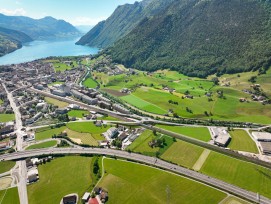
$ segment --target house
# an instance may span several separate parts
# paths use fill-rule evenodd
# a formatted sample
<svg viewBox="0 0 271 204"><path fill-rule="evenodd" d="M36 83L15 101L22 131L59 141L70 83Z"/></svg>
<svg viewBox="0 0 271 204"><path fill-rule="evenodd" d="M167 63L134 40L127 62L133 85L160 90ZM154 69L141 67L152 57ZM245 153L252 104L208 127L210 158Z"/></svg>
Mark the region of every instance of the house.
<svg viewBox="0 0 271 204"><path fill-rule="evenodd" d="M8 134L14 131L14 126L12 125L8 125L0 129L0 135Z"/></svg>
<svg viewBox="0 0 271 204"><path fill-rule="evenodd" d="M118 133L118 129L114 127L112 127L108 129L107 132L103 133L104 136L110 138L111 139L115 137Z"/></svg>
<svg viewBox="0 0 271 204"><path fill-rule="evenodd" d="M87 192L83 195L82 200L82 201L86 203L86 201L87 203L90 197L90 193L88 192Z"/></svg>
<svg viewBox="0 0 271 204"><path fill-rule="evenodd" d="M10 148L9 143L10 142L0 142L0 150L4 150Z"/></svg>
<svg viewBox="0 0 271 204"><path fill-rule="evenodd" d="M240 98L239 101L242 102L246 102L246 99L244 98Z"/></svg>
<svg viewBox="0 0 271 204"><path fill-rule="evenodd" d="M65 114L69 111L65 108L59 108L55 110L55 113L58 114Z"/></svg>
<svg viewBox="0 0 271 204"><path fill-rule="evenodd" d="M100 199L102 203L105 203L108 199L108 192L103 189L99 196Z"/></svg>
<svg viewBox="0 0 271 204"><path fill-rule="evenodd" d="M115 110L121 113L125 114L129 114L130 112L130 111L123 107L117 104L113 104L112 106L114 110Z"/></svg>

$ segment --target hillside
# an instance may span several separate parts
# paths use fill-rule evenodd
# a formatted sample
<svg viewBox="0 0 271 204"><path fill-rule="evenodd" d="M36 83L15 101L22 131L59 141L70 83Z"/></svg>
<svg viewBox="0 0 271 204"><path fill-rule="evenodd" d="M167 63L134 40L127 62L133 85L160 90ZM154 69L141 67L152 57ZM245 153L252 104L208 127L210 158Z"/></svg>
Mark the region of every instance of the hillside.
<svg viewBox="0 0 271 204"><path fill-rule="evenodd" d="M0 27L0 34L4 35L8 37L18 41L22 43L31 42L33 39L24 33L19 31L8 29Z"/></svg>
<svg viewBox="0 0 271 204"><path fill-rule="evenodd" d="M137 27L114 45L110 50L112 56L114 61L130 67L153 71L162 68L170 68L181 72L189 76L205 77L211 74L233 73L254 70L259 70L263 72L269 68L271 63L271 21L269 21L271 14L271 5L270 1L250 0L177 0L170 5L165 11L159 13L151 18L144 18Z"/></svg>
<svg viewBox="0 0 271 204"><path fill-rule="evenodd" d="M11 39L8 37L0 33L0 57L4 55L14 51L22 47L21 43L13 39Z"/></svg>
<svg viewBox="0 0 271 204"><path fill-rule="evenodd" d="M133 4L126 4L118 7L110 17L106 21L102 21L93 28L84 36L76 44L93 46L100 47L106 47L113 44L115 42L120 39L127 34L137 26L141 20L142 20L146 17L152 16L164 10L169 4L176 0L144 0L140 2L136 2Z"/></svg>
<svg viewBox="0 0 271 204"><path fill-rule="evenodd" d="M71 37L80 35L80 33L75 27L63 20L57 20L51 17L47 17L40 19L33 19L28 17L20 16L8 16L1 14L0 15L0 27L16 30L22 32L23 32L35 40L45 39L52 38Z"/></svg>

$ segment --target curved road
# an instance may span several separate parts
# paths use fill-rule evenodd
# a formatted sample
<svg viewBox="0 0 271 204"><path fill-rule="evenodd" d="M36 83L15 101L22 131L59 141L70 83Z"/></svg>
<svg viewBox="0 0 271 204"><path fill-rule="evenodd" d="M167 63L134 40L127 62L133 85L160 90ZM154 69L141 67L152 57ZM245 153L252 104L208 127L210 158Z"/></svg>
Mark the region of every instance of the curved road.
<svg viewBox="0 0 271 204"><path fill-rule="evenodd" d="M7 160L15 160L38 156L46 155L63 154L91 154L89 155L95 154L102 155L115 156L132 160L140 162L177 173L209 185L219 189L223 190L232 194L246 199L255 203L271 204L271 200L262 196L260 203L257 194L227 183L222 181L199 173L164 161L156 158L134 153L131 153L124 151L108 149L94 148L48 148L46 149L39 149L27 151L17 152L10 154L0 155L0 161Z"/></svg>

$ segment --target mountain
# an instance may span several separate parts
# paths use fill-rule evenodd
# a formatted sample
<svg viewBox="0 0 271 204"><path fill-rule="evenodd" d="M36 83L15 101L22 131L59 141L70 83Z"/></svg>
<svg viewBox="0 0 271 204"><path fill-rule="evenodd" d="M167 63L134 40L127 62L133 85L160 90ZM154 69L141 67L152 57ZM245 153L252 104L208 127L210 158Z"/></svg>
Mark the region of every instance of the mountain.
<svg viewBox="0 0 271 204"><path fill-rule="evenodd" d="M22 47L22 43L24 43L32 41L32 38L27 35L24 33L17 31L0 27L0 56L2 56L9 53L14 51Z"/></svg>
<svg viewBox="0 0 271 204"><path fill-rule="evenodd" d="M77 44L84 45L94 46L99 47L106 47L112 44L123 37L136 27L140 21L144 19L145 17L149 17L164 10L169 4L176 0L144 0L141 2L136 2L133 4L126 4L118 7L110 17L105 21L100 22L78 41Z"/></svg>
<svg viewBox="0 0 271 204"><path fill-rule="evenodd" d="M112 57L115 62L122 63L128 67L132 67L150 71L164 68L168 68L179 71L190 76L206 77L208 75L216 73L219 75L225 73L233 73L254 70L260 70L261 73L265 72L271 65L271 4L269 0L178 0L171 3L167 9L151 17L146 17L130 32L116 43L109 51ZM122 18L114 20L117 22Z"/></svg>
<svg viewBox="0 0 271 204"><path fill-rule="evenodd" d="M20 16L8 16L1 14L0 15L0 27L11 29L23 32L35 40L45 39L52 38L71 37L80 35L80 32L72 25L63 20L57 20L51 17L47 17L40 19L33 19L28 17Z"/></svg>

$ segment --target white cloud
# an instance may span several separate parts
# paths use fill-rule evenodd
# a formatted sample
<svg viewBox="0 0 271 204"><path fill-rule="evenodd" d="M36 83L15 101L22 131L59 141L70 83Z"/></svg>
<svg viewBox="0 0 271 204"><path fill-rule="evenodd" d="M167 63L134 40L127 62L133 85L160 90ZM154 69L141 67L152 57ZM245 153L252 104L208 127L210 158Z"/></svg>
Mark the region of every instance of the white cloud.
<svg viewBox="0 0 271 204"><path fill-rule="evenodd" d="M75 19L71 20L70 19L70 23L71 23L76 26L79 25L88 25L93 26L97 24L97 23L106 19L107 17L92 18L86 17L76 17Z"/></svg>
<svg viewBox="0 0 271 204"><path fill-rule="evenodd" d="M27 12L22 8L18 8L18 9L11 10L3 8L3 10L1 7L0 12L1 13L6 15L15 16L25 16Z"/></svg>

